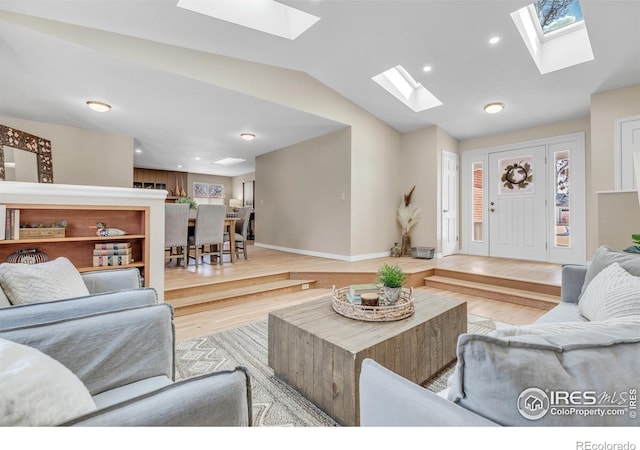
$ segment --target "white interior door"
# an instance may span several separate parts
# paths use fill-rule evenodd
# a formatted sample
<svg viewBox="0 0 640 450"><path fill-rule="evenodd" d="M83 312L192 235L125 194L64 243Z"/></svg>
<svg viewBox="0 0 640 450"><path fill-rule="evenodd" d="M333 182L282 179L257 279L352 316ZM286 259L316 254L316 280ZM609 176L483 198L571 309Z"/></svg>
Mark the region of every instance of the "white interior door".
<svg viewBox="0 0 640 450"><path fill-rule="evenodd" d="M442 220L442 255L447 256L458 252L458 155L454 153L442 150L442 175L441 200L442 210L441 214Z"/></svg>
<svg viewBox="0 0 640 450"><path fill-rule="evenodd" d="M633 118L624 119L619 122L619 127L616 131L617 133L618 147L616 157L616 188L619 190L637 190L637 181L634 174L633 153L640 150L640 118L633 117Z"/></svg>
<svg viewBox="0 0 640 450"><path fill-rule="evenodd" d="M545 145L489 154L488 186L489 190L488 203L490 256L543 261L547 259L546 238L547 233L546 182Z"/></svg>

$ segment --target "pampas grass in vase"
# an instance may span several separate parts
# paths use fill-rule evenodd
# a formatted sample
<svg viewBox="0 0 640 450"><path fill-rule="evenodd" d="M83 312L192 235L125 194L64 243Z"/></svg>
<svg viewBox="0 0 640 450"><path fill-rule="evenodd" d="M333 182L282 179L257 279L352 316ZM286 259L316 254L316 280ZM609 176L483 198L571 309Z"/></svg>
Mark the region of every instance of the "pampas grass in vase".
<svg viewBox="0 0 640 450"><path fill-rule="evenodd" d="M411 198L416 186L413 186L409 193L404 196L404 201L399 205L397 217L402 228L401 255L404 256L411 256L411 242L410 231L419 220L421 212L419 208L411 204Z"/></svg>

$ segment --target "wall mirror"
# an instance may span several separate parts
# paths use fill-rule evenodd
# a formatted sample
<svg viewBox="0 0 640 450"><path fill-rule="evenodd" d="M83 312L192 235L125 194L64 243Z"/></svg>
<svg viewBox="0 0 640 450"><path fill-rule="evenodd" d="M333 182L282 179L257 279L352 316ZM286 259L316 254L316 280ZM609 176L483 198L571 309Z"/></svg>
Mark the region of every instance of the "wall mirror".
<svg viewBox="0 0 640 450"><path fill-rule="evenodd" d="M7 181L19 181L49 183L53 183L52 154L50 141L4 125L0 125L0 180Z"/></svg>

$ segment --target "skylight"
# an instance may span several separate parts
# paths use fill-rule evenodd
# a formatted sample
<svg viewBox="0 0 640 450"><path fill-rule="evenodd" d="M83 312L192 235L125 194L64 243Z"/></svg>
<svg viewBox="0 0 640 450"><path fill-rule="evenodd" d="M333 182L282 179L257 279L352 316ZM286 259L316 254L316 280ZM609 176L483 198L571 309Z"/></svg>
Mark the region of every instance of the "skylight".
<svg viewBox="0 0 640 450"><path fill-rule="evenodd" d="M213 162L213 164L218 165L228 166L236 164L245 161L245 159L241 159L237 158L228 157L217 161Z"/></svg>
<svg viewBox="0 0 640 450"><path fill-rule="evenodd" d="M543 35L546 35L552 32L574 24L583 20L583 14L578 0L540 0L533 3L534 10Z"/></svg>
<svg viewBox="0 0 640 450"><path fill-rule="evenodd" d="M416 81L401 65L398 65L371 78L382 87L415 112L418 112L438 106L443 103L439 100L421 84Z"/></svg>
<svg viewBox="0 0 640 450"><path fill-rule="evenodd" d="M587 29L578 0L540 0L512 13L511 16L541 75L593 60L594 58Z"/></svg>
<svg viewBox="0 0 640 450"><path fill-rule="evenodd" d="M303 33L316 23L321 18L272 0L179 0L177 6L191 11L274 35L293 40Z"/></svg>

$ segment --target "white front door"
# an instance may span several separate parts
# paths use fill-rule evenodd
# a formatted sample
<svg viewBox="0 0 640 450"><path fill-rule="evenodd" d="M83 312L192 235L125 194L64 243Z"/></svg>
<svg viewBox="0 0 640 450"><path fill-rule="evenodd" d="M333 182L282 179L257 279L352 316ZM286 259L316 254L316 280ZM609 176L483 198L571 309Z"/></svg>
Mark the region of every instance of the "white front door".
<svg viewBox="0 0 640 450"><path fill-rule="evenodd" d="M490 256L543 261L547 259L546 239L547 233L547 211L546 204L547 192L545 154L545 145L489 154L488 188L488 205Z"/></svg>
<svg viewBox="0 0 640 450"><path fill-rule="evenodd" d="M442 255L447 256L458 252L458 155L454 153L442 150L442 163L441 210L442 224L441 222L442 238Z"/></svg>

